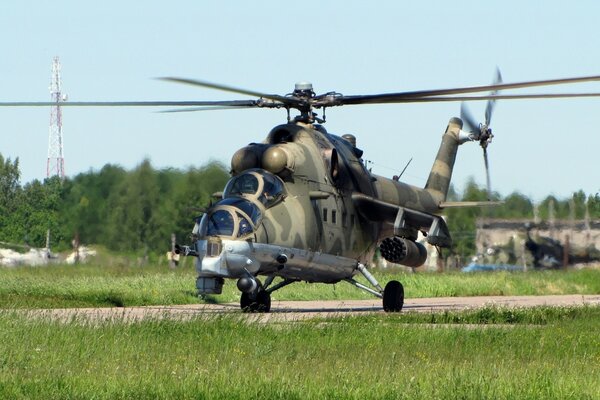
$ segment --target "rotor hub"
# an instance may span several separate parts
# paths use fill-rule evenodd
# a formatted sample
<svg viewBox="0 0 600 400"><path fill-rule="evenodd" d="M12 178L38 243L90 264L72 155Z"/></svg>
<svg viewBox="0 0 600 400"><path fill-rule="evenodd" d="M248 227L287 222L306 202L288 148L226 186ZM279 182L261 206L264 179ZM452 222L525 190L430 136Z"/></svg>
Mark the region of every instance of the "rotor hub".
<svg viewBox="0 0 600 400"><path fill-rule="evenodd" d="M479 140L481 147L485 148L489 145L488 144L492 142L492 138L494 137L492 133L492 129L487 126L488 125L482 124L481 123L480 129L480 133Z"/></svg>
<svg viewBox="0 0 600 400"><path fill-rule="evenodd" d="M314 97L315 96L315 92L314 92L312 83L304 81L303 82L299 82L295 84L293 95L296 97L304 99L309 99Z"/></svg>
<svg viewBox="0 0 600 400"><path fill-rule="evenodd" d="M313 91L313 87L312 83L304 81L303 81L295 84L295 91Z"/></svg>

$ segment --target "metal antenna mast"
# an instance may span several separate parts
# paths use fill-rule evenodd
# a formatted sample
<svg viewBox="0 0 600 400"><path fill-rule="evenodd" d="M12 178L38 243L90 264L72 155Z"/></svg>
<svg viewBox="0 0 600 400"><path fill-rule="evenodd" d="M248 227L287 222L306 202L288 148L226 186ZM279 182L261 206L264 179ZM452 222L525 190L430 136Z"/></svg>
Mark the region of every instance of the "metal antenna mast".
<svg viewBox="0 0 600 400"><path fill-rule="evenodd" d="M47 178L56 175L63 179L65 178L63 148L62 123L62 112L60 103L66 100L66 95L61 94L61 78L60 73L61 65L58 57L54 57L52 67L52 76L50 88L51 100L56 104L51 107L48 148L47 171Z"/></svg>

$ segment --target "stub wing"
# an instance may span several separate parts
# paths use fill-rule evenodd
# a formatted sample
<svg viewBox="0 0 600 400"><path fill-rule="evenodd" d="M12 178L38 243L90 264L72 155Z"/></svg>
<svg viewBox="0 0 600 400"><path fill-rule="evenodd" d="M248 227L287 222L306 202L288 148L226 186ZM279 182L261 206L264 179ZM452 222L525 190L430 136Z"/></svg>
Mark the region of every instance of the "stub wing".
<svg viewBox="0 0 600 400"><path fill-rule="evenodd" d="M439 216L419 211L383 201L361 193L353 193L352 198L355 207L362 216L367 219L374 222L384 222L394 225L394 235L415 240L418 230L427 234L427 242L433 245L443 247L450 247L452 243L451 237L445 221Z"/></svg>

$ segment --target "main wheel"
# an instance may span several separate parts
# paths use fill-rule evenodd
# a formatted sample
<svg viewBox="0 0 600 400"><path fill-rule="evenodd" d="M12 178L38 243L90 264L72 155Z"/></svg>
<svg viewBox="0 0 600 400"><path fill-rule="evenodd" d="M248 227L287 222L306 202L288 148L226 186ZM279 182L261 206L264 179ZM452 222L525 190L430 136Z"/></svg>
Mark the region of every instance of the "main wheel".
<svg viewBox="0 0 600 400"><path fill-rule="evenodd" d="M260 289L257 293L247 294L249 293L242 293L240 300L240 306L243 312L253 312L265 313L270 311L271 303L270 293Z"/></svg>
<svg viewBox="0 0 600 400"><path fill-rule="evenodd" d="M383 307L385 312L401 312L404 302L404 289L401 283L397 281L391 281L386 284L384 289L383 300Z"/></svg>

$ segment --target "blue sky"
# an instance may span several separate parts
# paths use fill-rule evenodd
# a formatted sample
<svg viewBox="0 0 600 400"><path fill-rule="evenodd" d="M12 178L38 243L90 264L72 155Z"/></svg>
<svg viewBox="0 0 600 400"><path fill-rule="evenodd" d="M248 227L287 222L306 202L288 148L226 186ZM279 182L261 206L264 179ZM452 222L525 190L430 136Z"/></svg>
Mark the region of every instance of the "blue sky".
<svg viewBox="0 0 600 400"><path fill-rule="evenodd" d="M52 58L59 55L62 65L63 91L74 101L97 100L212 100L249 99L243 96L160 81L154 77L177 76L207 80L269 93L288 94L296 81L311 80L317 93L335 91L350 95L490 84L497 65L508 82L600 74L600 51L598 46L600 3L593 1L564 2L560 1L381 1L368 3L364 1L245 2L163 1L128 2L116 1L91 2L59 1L5 1L0 4L0 33L3 56L0 60L0 101L48 101ZM64 152L68 176L114 163L131 169L147 156L157 168L198 166L215 159L227 165L233 152L250 142L261 141L272 127L286 121L284 110L246 110L164 114L152 109L93 109L64 109L63 116ZM539 201L548 194L566 197L579 188L591 194L600 191L600 99L500 101L497 105L492 124L496 137L489 149L493 189L505 195L517 190ZM326 128L334 134L354 133L375 173L388 176L398 173L410 158L414 158L402 180L423 187L449 117L459 115L461 103L348 106L328 110ZM0 154L20 159L23 182L45 177L48 140L49 109L1 109ZM485 181L481 149L474 144L461 146L453 180L459 190L470 176L483 185ZM600 82L531 90L525 92L600 91ZM484 102L468 104L474 116L483 118Z"/></svg>

